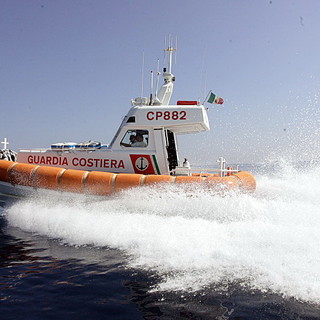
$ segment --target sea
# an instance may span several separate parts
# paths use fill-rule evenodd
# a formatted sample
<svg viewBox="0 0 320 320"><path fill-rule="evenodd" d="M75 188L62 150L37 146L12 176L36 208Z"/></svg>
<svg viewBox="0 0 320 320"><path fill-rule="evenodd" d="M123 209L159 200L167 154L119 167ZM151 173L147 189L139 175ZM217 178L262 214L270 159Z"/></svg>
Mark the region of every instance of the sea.
<svg viewBox="0 0 320 320"><path fill-rule="evenodd" d="M320 162L289 163L283 160L262 164L244 165L246 169L254 173L257 179L257 190L253 193L242 193L222 190L216 191L194 186L167 186L143 187L127 190L109 197L95 197L46 191L40 191L29 197L2 204L0 211L0 320L37 319L148 319L198 319L238 320L243 319L320 319Z"/></svg>

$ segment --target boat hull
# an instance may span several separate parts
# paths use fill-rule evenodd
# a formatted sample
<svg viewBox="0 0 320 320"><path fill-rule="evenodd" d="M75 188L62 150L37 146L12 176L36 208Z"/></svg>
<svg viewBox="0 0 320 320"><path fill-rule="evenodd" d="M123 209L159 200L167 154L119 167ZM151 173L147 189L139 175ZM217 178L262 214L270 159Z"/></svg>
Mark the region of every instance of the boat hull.
<svg viewBox="0 0 320 320"><path fill-rule="evenodd" d="M13 185L10 183L0 181L0 206L3 207L18 200L27 196L31 196L35 194L36 190L32 188L23 186Z"/></svg>
<svg viewBox="0 0 320 320"><path fill-rule="evenodd" d="M89 171L66 169L57 167L43 166L0 160L0 179L1 185L4 189L0 191L2 193L7 193L17 197L26 195L35 190L42 189L89 194L93 195L106 196L124 189L147 185L171 183L178 184L198 184L209 188L230 189L238 190L248 192L254 191L256 187L256 181L254 177L251 173L245 171L241 171L225 177L209 176L181 176L159 175L127 174L118 174L109 172Z"/></svg>

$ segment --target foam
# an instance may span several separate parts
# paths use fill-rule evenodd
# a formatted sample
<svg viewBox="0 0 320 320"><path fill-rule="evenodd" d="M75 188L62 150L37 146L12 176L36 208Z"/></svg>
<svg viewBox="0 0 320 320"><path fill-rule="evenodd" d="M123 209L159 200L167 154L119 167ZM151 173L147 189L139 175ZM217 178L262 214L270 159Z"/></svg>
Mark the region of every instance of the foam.
<svg viewBox="0 0 320 320"><path fill-rule="evenodd" d="M4 213L10 225L31 232L58 239L65 243L78 246L87 245L102 247L106 246L119 249L129 254L128 267L155 271L163 278L153 290L180 290L193 291L210 286L223 290L228 284L236 282L242 284L244 288L275 292L281 295L320 304L320 196L320 166L311 169L297 170L290 166L284 165L277 174L257 176L258 188L255 194L244 194L232 193L221 195L215 195L202 189L191 189L183 190L173 185L161 190L154 188L141 188L129 190L111 198L94 202L83 196L47 196L45 192L36 199L28 199L21 201L6 209Z"/></svg>

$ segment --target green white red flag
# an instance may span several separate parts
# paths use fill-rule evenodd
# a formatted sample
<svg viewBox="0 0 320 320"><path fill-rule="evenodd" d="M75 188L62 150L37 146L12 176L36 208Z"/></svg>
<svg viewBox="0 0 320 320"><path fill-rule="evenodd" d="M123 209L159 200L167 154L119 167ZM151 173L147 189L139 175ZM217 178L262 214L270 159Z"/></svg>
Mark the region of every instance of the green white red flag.
<svg viewBox="0 0 320 320"><path fill-rule="evenodd" d="M223 98L220 97L211 92L209 97L207 101L207 102L213 104L211 103L218 104L223 104L224 102Z"/></svg>

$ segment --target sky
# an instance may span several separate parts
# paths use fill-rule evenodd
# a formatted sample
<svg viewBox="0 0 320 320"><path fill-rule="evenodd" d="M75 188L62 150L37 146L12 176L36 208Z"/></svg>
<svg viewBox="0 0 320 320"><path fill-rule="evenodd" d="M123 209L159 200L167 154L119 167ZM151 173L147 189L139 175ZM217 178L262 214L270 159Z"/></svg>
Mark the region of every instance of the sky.
<svg viewBox="0 0 320 320"><path fill-rule="evenodd" d="M8 138L10 149L47 147L56 142L95 140L110 144L123 116L129 111L131 99L141 95L142 84L141 80L142 58L144 54L144 96L149 95L150 71L156 71L158 58L162 67L163 60L164 38L169 35L178 39L178 48L173 69L176 80L171 104L175 104L177 100L204 100L210 89L225 100L224 105L207 105L211 128L209 132L178 137L180 158L186 157L194 164L215 164L217 158L223 156L231 163L263 163L284 157L299 160L317 159L320 154L320 116L319 107L320 79L320 0L165 0L161 1L95 0L0 0L0 139Z"/></svg>

